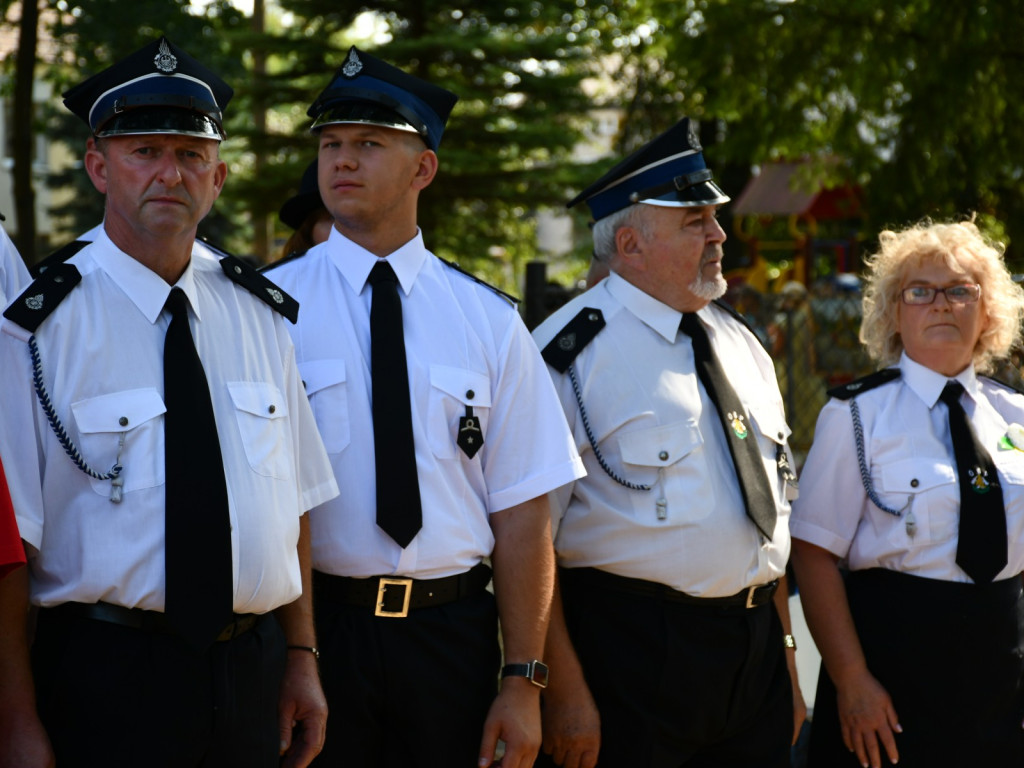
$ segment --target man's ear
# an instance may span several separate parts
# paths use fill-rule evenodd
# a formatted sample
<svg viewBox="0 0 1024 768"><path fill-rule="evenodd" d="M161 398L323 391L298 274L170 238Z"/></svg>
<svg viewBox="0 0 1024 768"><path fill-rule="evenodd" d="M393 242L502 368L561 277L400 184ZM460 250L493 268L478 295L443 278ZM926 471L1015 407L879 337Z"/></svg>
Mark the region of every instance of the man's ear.
<svg viewBox="0 0 1024 768"><path fill-rule="evenodd" d="M102 151L98 148L95 139L91 137L87 141L87 150L84 160L86 170L94 186L100 193L105 195L107 191L107 167L106 158Z"/></svg>
<svg viewBox="0 0 1024 768"><path fill-rule="evenodd" d="M635 270L642 269L645 263L644 241L637 228L630 226L623 226L616 230L615 239L618 259L623 264Z"/></svg>
<svg viewBox="0 0 1024 768"><path fill-rule="evenodd" d="M418 163L412 184L414 189L420 191L426 188L431 183L437 172L438 168L438 159L436 154L431 150L427 149L420 152Z"/></svg>

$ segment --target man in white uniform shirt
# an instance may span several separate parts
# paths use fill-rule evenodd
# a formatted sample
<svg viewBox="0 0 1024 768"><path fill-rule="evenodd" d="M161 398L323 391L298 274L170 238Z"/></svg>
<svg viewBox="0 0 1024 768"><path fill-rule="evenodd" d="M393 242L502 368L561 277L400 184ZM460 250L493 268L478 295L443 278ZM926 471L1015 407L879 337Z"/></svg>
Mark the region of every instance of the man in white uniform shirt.
<svg viewBox="0 0 1024 768"><path fill-rule="evenodd" d="M306 766L322 744L326 705L318 681L309 589L309 527L304 512L338 493L299 378L284 315L295 322L295 301L234 258L218 261L194 246L195 231L221 191L227 167L219 157L223 109L232 91L222 80L163 37L66 92L65 104L94 130L84 165L106 204L104 229L67 262L53 265L8 307L0 331L0 390L3 396L0 448L30 566L18 597L7 593L0 609L0 763L28 766L124 766ZM28 590L39 611L30 667L25 627Z"/></svg>
<svg viewBox="0 0 1024 768"><path fill-rule="evenodd" d="M588 474L553 494L560 589L569 638L556 600L547 647L552 680L545 694L544 748L558 764L593 766L599 750L601 767L787 766L794 728L792 651L784 649L789 630L784 575L789 549L788 519L791 484L785 415L771 361L755 337L725 306L712 302L726 291L721 269L723 233L716 212L729 198L714 184L689 120L685 119L626 158L569 204L586 201L594 217L595 256L610 268L610 276L554 313L535 331Z"/></svg>
<svg viewBox="0 0 1024 768"><path fill-rule="evenodd" d="M323 646L321 670L331 712L326 747L317 765L427 766L490 765L499 739L505 742L504 766L530 766L540 744L539 690L546 677L542 654L554 577L547 492L582 475L582 468L539 353L515 309L506 298L436 258L425 247L417 221L417 200L437 171L436 149L456 96L354 48L309 112L319 143L319 187L335 223L327 241L271 269L270 276L303 304L302 321L293 329L300 369L343 495L312 511L315 611ZM499 615L506 665L497 697ZM494 595L487 591L489 555L494 569ZM399 332L386 347L380 342L387 330Z"/></svg>

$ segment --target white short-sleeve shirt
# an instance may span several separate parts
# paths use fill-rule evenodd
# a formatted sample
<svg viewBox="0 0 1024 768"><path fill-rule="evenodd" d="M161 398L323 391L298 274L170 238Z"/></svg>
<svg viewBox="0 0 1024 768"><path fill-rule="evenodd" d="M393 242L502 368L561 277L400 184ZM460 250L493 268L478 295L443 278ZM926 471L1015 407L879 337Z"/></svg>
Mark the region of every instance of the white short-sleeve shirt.
<svg viewBox="0 0 1024 768"><path fill-rule="evenodd" d="M852 571L879 567L934 579L961 582L972 581L955 563L958 535L960 495L946 406L938 399L949 378L914 362L904 354L899 364L900 378L855 396L863 429L864 452L872 486L883 506L900 512L899 517L882 510L869 499L860 475L850 402L833 399L823 408L816 427L815 439L802 472L800 497L794 506L791 525L793 536L826 549L841 558ZM966 389L960 401L977 434L994 461L1002 488L1008 523L1009 563L995 578L1005 579L1024 570L1024 453L1005 440L1010 424L1024 425L1024 396L990 379L977 376L971 366L954 378ZM912 513L912 536L906 524Z"/></svg>
<svg viewBox="0 0 1024 768"><path fill-rule="evenodd" d="M172 287L101 235L69 260L81 273L81 280L35 331L44 386L56 413L86 465L104 474L118 461L123 467L123 500L111 501L111 481L92 479L71 461L49 425L34 388L27 331L5 319L0 334L0 384L4 416L0 424L0 446L21 534L32 547L32 600L38 605L100 601L158 611L163 610L164 562L163 346L169 315L162 308ZM285 319L224 275L220 264L197 249L178 284L188 297L192 332L210 387L229 495L236 613L263 613L295 599L302 591L296 547L300 515L338 492L302 388Z"/></svg>
<svg viewBox="0 0 1024 768"><path fill-rule="evenodd" d="M658 582L696 596L727 596L753 585L769 582L783 575L789 552L788 513L792 489L779 465L790 461L786 442L789 432L772 362L752 333L726 311L712 304L698 313L716 353L753 422L753 431L774 491L778 517L771 542L764 538L747 516L719 416L696 375L691 340L679 330L681 314L614 274L554 313L533 334L542 349L584 308L599 308L607 325L580 351L573 364L587 417L584 422L569 375L549 368L588 474L552 495L557 531L555 543L560 566L597 568L623 576ZM588 425L606 464L623 480L652 488L638 491L619 484L601 467L586 431Z"/></svg>
<svg viewBox="0 0 1024 768"><path fill-rule="evenodd" d="M376 480L372 423L369 314L373 290L366 280L378 258L333 229L328 240L299 257L271 270L267 275L301 303L300 322L291 329L303 380L342 492L338 498L312 511L314 567L328 573L359 577L393 574L432 579L466 571L491 553L494 542L488 515L536 498L580 476L584 472L539 353L516 310L508 301L426 251L420 234L387 257L400 282L417 469L424 525L408 547L402 549L375 524ZM483 431L484 445L471 459L456 444L459 422L470 406Z"/></svg>

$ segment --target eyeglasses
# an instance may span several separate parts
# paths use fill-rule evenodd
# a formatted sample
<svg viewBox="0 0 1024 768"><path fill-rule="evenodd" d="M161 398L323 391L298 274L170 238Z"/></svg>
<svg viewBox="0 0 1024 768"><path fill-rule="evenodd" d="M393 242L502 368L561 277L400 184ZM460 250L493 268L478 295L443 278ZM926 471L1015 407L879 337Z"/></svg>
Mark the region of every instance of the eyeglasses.
<svg viewBox="0 0 1024 768"><path fill-rule="evenodd" d="M910 305L928 305L934 302L937 294L942 293L950 304L965 304L977 302L980 298L981 290L980 285L965 283L942 288L931 286L914 286L903 289L901 295L904 303Z"/></svg>

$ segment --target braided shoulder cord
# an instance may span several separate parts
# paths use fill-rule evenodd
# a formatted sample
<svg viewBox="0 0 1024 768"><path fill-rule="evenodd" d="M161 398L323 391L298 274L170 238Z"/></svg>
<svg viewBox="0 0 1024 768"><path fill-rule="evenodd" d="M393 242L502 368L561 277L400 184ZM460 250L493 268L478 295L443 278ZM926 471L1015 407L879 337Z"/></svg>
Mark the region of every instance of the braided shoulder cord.
<svg viewBox="0 0 1024 768"><path fill-rule="evenodd" d="M34 334L28 341L33 367L33 381L37 397L50 425L52 430L66 453L78 468L89 476L98 480L114 480L122 472L122 466L116 462L108 473L102 474L94 470L86 464L79 451L72 442L52 405L44 384L41 360Z"/></svg>
<svg viewBox="0 0 1024 768"><path fill-rule="evenodd" d="M649 485L633 483L622 478L610 468L599 449L588 419L579 385L573 364L570 364L567 370L571 381L585 431L598 463L608 476L619 484L633 490L650 491L653 486Z"/></svg>
<svg viewBox="0 0 1024 768"><path fill-rule="evenodd" d="M898 510L890 508L883 503L874 490L867 464L864 444L863 429L858 406L855 398L850 400L850 407L862 484L868 497L873 504L881 510L893 516L900 517L902 512L910 503L912 495L908 497L907 503Z"/></svg>

